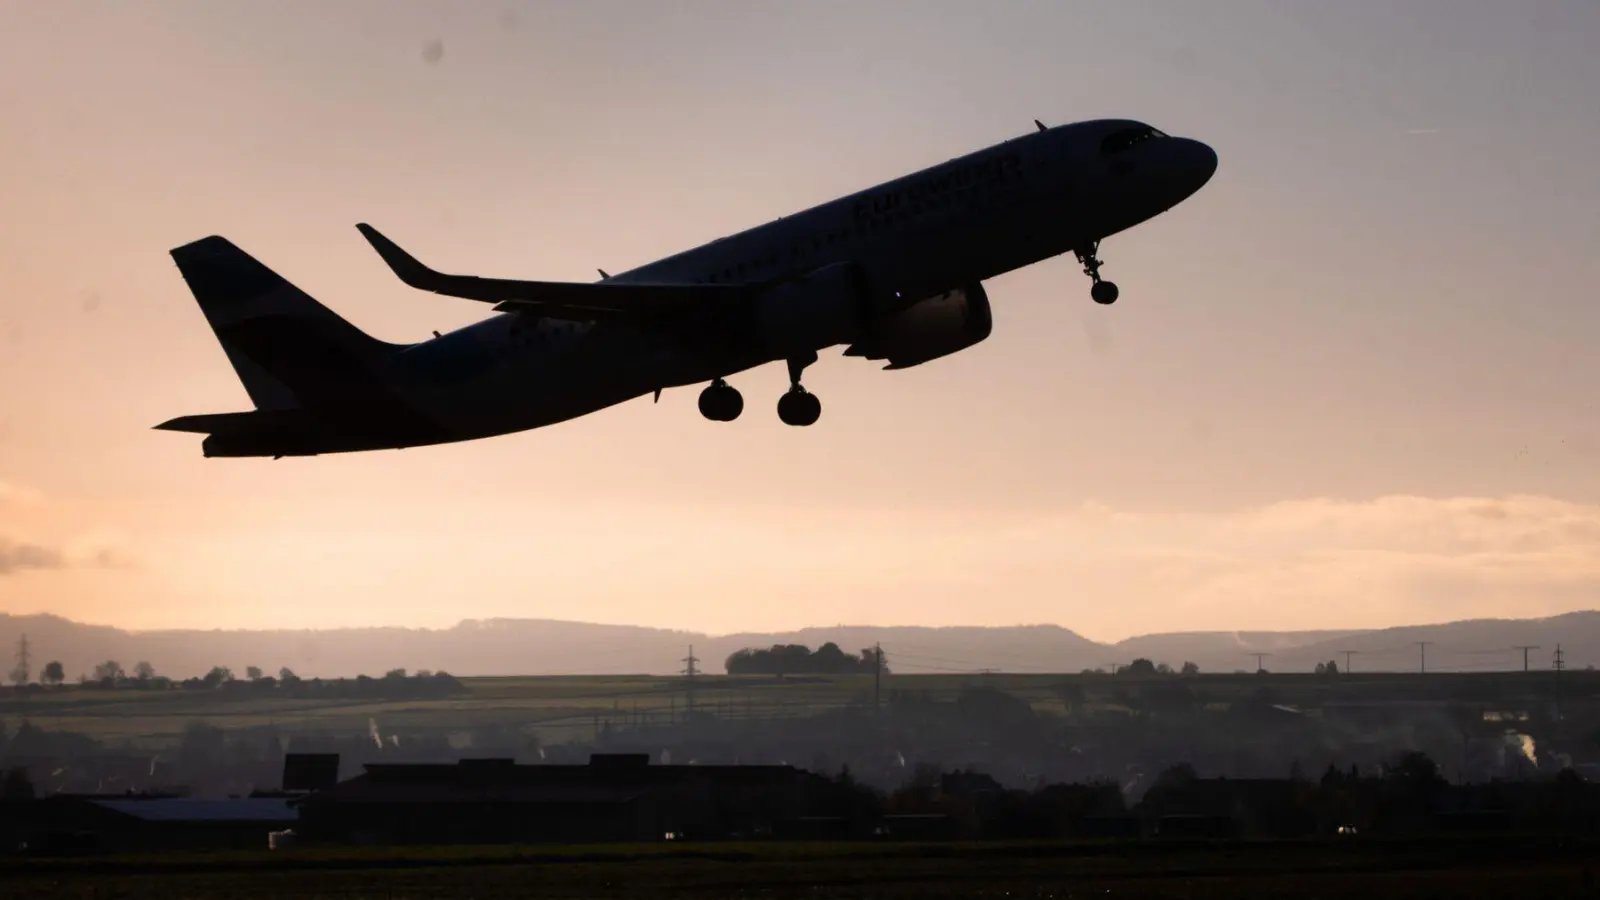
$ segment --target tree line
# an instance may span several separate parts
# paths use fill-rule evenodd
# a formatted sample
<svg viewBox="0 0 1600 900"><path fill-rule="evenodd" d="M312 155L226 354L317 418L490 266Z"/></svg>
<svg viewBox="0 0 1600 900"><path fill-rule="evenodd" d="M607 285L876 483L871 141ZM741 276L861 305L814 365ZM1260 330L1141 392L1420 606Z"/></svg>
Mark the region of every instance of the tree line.
<svg viewBox="0 0 1600 900"><path fill-rule="evenodd" d="M834 642L824 644L814 652L807 646L798 644L778 645L763 649L755 648L742 649L730 655L725 662L726 672L731 675L847 674L870 673L879 670L888 675L888 669L882 665L880 652L873 648L862 649L857 655L847 654Z"/></svg>
<svg viewBox="0 0 1600 900"><path fill-rule="evenodd" d="M280 668L276 676L266 674L259 666L248 666L242 680L227 666L215 666L203 676L177 679L158 674L150 662L137 662L130 673L115 659L96 664L91 673L78 676L79 689L164 691L169 690L220 691L229 696L257 696L265 694L293 697L380 697L403 698L452 695L464 691L465 687L450 673L425 670L409 673L403 668L392 669L380 678L361 675L351 678L324 679L318 678L303 679L287 667ZM40 671L40 685L53 688L68 687L61 662L51 661Z"/></svg>
<svg viewBox="0 0 1600 900"><path fill-rule="evenodd" d="M1300 838L1319 834L1414 835L1487 828L1506 833L1593 833L1600 821L1600 784L1588 782L1570 768L1540 780L1470 784L1449 784L1428 755L1412 750L1371 772L1331 766L1317 779L1292 769L1288 779L1201 779L1192 766L1180 763L1160 773L1140 799L1131 803L1115 780L1047 784L1031 789L1006 788L987 774L919 765L901 787L885 793L856 782L845 769L834 781L857 795L856 806L865 822L886 821L893 836L896 817L938 817L956 836L972 839L1036 839L1125 836L1174 833L1212 837Z"/></svg>

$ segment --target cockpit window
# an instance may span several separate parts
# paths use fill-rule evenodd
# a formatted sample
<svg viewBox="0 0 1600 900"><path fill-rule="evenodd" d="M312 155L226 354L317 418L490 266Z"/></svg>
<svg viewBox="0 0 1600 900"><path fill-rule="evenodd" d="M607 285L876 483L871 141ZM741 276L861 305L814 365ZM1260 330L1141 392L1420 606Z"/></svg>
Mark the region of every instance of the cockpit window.
<svg viewBox="0 0 1600 900"><path fill-rule="evenodd" d="M1131 147L1149 140L1168 137L1163 133L1151 126L1138 126L1118 130L1104 137L1101 146L1101 155L1114 155L1125 151Z"/></svg>

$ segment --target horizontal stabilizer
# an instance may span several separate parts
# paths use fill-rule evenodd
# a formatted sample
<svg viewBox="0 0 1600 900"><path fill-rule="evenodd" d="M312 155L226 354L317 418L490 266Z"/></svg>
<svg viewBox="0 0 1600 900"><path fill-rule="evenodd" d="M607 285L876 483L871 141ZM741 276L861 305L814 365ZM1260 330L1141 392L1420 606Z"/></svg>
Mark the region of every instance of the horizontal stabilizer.
<svg viewBox="0 0 1600 900"><path fill-rule="evenodd" d="M363 223L356 226L401 281L411 287L435 293L497 304L495 309L592 320L617 316L652 315L681 309L686 305L699 306L748 296L758 286L733 284L648 283L608 281L591 283L531 281L445 274L426 266L369 225Z"/></svg>
<svg viewBox="0 0 1600 900"><path fill-rule="evenodd" d="M259 410L244 412L188 415L175 418L154 426L156 430L163 430L192 433L229 435L257 432L263 430L306 423L308 417L306 411L298 409L281 410Z"/></svg>

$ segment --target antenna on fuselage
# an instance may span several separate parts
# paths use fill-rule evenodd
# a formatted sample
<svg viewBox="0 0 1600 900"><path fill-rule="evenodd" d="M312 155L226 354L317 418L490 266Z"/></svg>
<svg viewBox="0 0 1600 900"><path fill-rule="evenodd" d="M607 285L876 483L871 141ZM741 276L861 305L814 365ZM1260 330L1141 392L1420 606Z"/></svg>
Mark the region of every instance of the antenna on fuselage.
<svg viewBox="0 0 1600 900"><path fill-rule="evenodd" d="M1035 118L1034 122L1037 127L1037 130L1042 132L1047 130L1047 127L1039 120Z"/></svg>

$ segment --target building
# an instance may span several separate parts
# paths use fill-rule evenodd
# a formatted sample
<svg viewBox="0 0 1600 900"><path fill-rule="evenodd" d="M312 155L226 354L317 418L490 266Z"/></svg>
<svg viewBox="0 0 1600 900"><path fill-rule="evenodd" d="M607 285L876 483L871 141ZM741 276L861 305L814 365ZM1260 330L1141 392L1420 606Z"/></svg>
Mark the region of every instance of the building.
<svg viewBox="0 0 1600 900"><path fill-rule="evenodd" d="M297 831L306 841L393 844L624 842L751 837L790 832L816 816L849 816L850 805L835 783L789 766L650 765L646 754L595 754L587 765L519 765L508 759L467 759L454 764L367 764L363 774L293 801L302 815Z"/></svg>
<svg viewBox="0 0 1600 900"><path fill-rule="evenodd" d="M131 795L100 796L58 794L39 799L0 802L0 837L7 851L37 854L100 852L147 852L266 848L268 832L292 826L299 816L287 798L243 798L208 800L179 797Z"/></svg>

